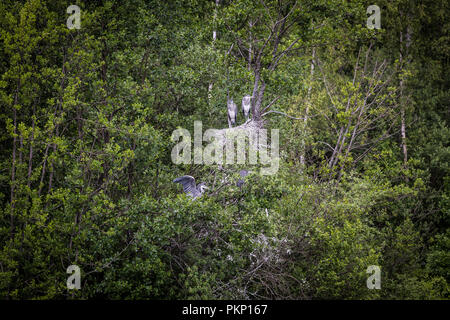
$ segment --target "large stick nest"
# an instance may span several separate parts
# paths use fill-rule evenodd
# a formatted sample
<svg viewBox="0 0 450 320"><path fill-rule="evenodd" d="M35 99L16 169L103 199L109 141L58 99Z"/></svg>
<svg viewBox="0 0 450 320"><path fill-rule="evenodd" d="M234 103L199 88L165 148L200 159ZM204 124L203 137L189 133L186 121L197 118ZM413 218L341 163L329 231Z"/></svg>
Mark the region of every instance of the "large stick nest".
<svg viewBox="0 0 450 320"><path fill-rule="evenodd" d="M215 142L224 147L226 146L227 142L232 142L229 140L234 140L238 137L251 137L252 135L258 137L259 135L259 131L264 128L265 121L261 120L257 121L251 119L242 124L242 125L230 128L218 129L215 132ZM267 145L260 144L259 140L258 138L254 147L259 150L261 148L267 148Z"/></svg>

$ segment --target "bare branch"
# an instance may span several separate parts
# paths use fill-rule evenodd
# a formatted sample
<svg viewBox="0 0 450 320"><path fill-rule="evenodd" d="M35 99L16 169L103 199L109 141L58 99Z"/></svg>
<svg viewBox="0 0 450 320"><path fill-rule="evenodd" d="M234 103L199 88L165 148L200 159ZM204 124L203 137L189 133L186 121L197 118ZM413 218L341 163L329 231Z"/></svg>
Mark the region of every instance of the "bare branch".
<svg viewBox="0 0 450 320"><path fill-rule="evenodd" d="M275 103L280 97L279 95L278 97L277 97L262 110L262 114L263 113Z"/></svg>
<svg viewBox="0 0 450 320"><path fill-rule="evenodd" d="M338 111L333 100L333 98L330 91L328 86L327 83L324 72L323 71L322 67L320 63L320 59L317 57L316 61L319 68L321 72L323 80L326 90L331 102L333 107L337 113Z"/></svg>
<svg viewBox="0 0 450 320"><path fill-rule="evenodd" d="M290 46L286 49L281 52L278 56L278 59L277 57L274 63L273 61L269 67L270 70L274 70L277 66L279 61L288 51L292 49L292 47L302 38L300 37L298 38L292 42Z"/></svg>
<svg viewBox="0 0 450 320"><path fill-rule="evenodd" d="M292 119L299 120L303 120L306 118L298 118L290 116L284 113L279 111L278 111L273 110L269 111L261 115L262 118L264 116L271 113L275 113L283 115Z"/></svg>

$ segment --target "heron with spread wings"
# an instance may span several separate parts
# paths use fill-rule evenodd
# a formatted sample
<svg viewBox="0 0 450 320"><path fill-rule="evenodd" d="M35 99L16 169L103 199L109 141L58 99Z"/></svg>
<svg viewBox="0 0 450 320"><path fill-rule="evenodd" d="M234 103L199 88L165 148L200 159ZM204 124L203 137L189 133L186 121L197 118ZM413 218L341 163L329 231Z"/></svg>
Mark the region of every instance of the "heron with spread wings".
<svg viewBox="0 0 450 320"><path fill-rule="evenodd" d="M179 183L183 186L183 190L186 194L194 199L201 197L205 190L209 188L202 182L197 185L196 186L195 180L196 179L191 176L187 175L176 178L172 181L175 183Z"/></svg>
<svg viewBox="0 0 450 320"><path fill-rule="evenodd" d="M240 170L239 175L240 173L241 178L237 181L236 185L241 189L245 182L244 180L246 176L250 174L251 172L247 170Z"/></svg>

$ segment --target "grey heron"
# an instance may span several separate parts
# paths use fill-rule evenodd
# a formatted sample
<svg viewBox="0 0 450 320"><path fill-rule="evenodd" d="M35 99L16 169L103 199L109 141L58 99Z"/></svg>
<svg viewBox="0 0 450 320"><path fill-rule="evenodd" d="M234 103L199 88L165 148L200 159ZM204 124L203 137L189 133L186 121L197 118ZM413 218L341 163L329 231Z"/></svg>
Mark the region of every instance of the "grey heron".
<svg viewBox="0 0 450 320"><path fill-rule="evenodd" d="M184 175L173 180L174 183L178 183L182 184L183 188L183 190L186 194L194 199L198 198L199 197L203 194L206 189L210 189L203 182L196 185L195 180L196 179L191 176L187 175Z"/></svg>
<svg viewBox="0 0 450 320"><path fill-rule="evenodd" d="M227 99L227 106L228 120L229 126L231 129L232 125L235 125L236 123L237 111L237 107L235 103L234 104L233 99Z"/></svg>
<svg viewBox="0 0 450 320"><path fill-rule="evenodd" d="M253 98L249 95L247 95L243 97L242 102L242 110L243 114L247 121L249 118L249 117L251 106L251 98Z"/></svg>

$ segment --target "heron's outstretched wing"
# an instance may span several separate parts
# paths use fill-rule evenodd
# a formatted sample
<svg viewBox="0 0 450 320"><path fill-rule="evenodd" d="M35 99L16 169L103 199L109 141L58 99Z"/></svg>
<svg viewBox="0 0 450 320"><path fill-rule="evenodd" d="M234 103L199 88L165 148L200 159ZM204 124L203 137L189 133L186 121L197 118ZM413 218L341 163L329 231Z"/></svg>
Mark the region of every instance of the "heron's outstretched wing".
<svg viewBox="0 0 450 320"><path fill-rule="evenodd" d="M243 180L246 176L250 174L250 171L246 170L240 170L240 172L239 173L242 178L237 181L236 185L240 188L241 188L243 184L244 186L245 181Z"/></svg>
<svg viewBox="0 0 450 320"><path fill-rule="evenodd" d="M194 195L196 192L197 191L195 182L195 178L191 177L193 176L186 175L177 178L173 180L174 183L178 183L182 184L184 192L187 194L189 194Z"/></svg>

